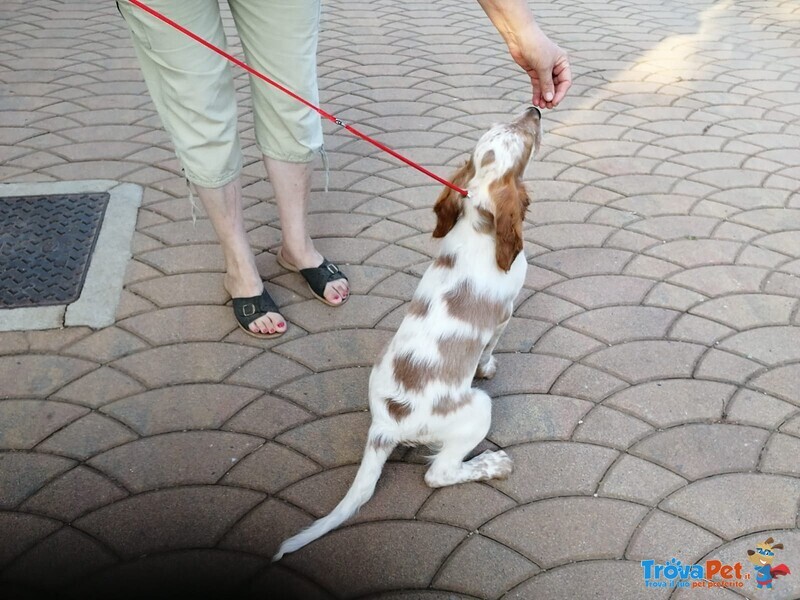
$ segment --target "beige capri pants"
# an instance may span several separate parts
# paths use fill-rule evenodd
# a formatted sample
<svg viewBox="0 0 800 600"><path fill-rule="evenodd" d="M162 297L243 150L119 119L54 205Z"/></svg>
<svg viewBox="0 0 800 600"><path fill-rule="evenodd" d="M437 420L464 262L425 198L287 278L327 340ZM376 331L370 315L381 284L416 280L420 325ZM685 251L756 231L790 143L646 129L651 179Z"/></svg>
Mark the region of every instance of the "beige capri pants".
<svg viewBox="0 0 800 600"><path fill-rule="evenodd" d="M134 45L148 89L164 126L170 135L188 181L202 187L218 188L235 179L242 169L242 156L237 127L237 112L232 67L225 59L133 5L123 0L118 5L131 31ZM320 10L320 0L228 0L248 63L315 104L319 104L316 63ZM264 82L249 76L254 113L256 144L265 156L283 161L301 163L310 162L323 145L321 122L317 113ZM224 49L226 45L218 0L148 0L147 4L212 43Z"/></svg>

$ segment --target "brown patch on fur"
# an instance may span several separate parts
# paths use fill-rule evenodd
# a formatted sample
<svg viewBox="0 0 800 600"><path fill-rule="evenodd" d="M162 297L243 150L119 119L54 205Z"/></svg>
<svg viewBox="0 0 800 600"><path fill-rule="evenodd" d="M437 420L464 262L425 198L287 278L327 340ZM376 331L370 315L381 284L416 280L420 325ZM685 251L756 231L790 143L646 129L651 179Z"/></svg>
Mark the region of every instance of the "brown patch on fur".
<svg viewBox="0 0 800 600"><path fill-rule="evenodd" d="M467 281L463 281L447 292L443 296L449 315L466 322L480 329L494 329L501 323L507 320L510 316L508 307L503 303L485 298L477 294L471 284Z"/></svg>
<svg viewBox="0 0 800 600"><path fill-rule="evenodd" d="M437 217L437 223L433 233L433 238L440 238L445 236L454 226L463 210L463 197L457 192L446 186L438 198L434 207L434 211ZM471 157L464 165L462 165L452 178L452 183L457 186L465 189L475 174L475 167Z"/></svg>
<svg viewBox="0 0 800 600"><path fill-rule="evenodd" d="M489 191L495 205L496 237L496 261L499 268L507 272L523 247L522 228L524 216L529 204L529 197L521 181L512 174L508 174L501 179L490 184Z"/></svg>
<svg viewBox="0 0 800 600"><path fill-rule="evenodd" d="M412 410L411 405L398 402L390 398L386 398L385 400L388 412L393 419L398 422L409 416Z"/></svg>
<svg viewBox="0 0 800 600"><path fill-rule="evenodd" d="M393 364L394 378L399 383L407 390L412 391L421 391L433 378L433 373L429 365L425 365L414 361L410 352L395 356Z"/></svg>
<svg viewBox="0 0 800 600"><path fill-rule="evenodd" d="M434 403L432 409L432 414L439 416L446 416L455 412L461 408L471 403L473 393L469 392L462 393L456 400L448 394L438 397Z"/></svg>
<svg viewBox="0 0 800 600"><path fill-rule="evenodd" d="M430 301L427 299L413 298L408 308L407 314L412 315L419 318L424 318L428 313L430 309Z"/></svg>
<svg viewBox="0 0 800 600"><path fill-rule="evenodd" d="M483 208L477 207L478 218L473 226L478 233L489 234L493 233L494 229L494 215L489 211Z"/></svg>
<svg viewBox="0 0 800 600"><path fill-rule="evenodd" d="M434 370L436 379L448 384L458 383L468 379L471 380L476 368L483 346L478 338L466 338L453 336L438 339L437 343L441 358Z"/></svg>
<svg viewBox="0 0 800 600"><path fill-rule="evenodd" d="M481 161L481 167L485 167L493 163L496 159L495 154L493 150L489 150L489 151L485 153Z"/></svg>
<svg viewBox="0 0 800 600"><path fill-rule="evenodd" d="M454 267L456 259L455 255L446 254L442 254L437 257L433 263L433 266L437 268L447 269L451 269Z"/></svg>

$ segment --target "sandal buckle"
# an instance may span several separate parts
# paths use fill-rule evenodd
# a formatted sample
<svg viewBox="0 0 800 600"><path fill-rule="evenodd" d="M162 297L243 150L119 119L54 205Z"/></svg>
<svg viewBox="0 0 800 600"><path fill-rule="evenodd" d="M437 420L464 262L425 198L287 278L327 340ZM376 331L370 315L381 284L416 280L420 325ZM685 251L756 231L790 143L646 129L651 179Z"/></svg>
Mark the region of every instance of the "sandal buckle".
<svg viewBox="0 0 800 600"><path fill-rule="evenodd" d="M254 315L256 312L256 307L253 303L249 303L242 306L242 314L244 317L248 317Z"/></svg>
<svg viewBox="0 0 800 600"><path fill-rule="evenodd" d="M327 269L330 273L334 274L339 272L339 271L338 267L334 264L330 263L327 265Z"/></svg>

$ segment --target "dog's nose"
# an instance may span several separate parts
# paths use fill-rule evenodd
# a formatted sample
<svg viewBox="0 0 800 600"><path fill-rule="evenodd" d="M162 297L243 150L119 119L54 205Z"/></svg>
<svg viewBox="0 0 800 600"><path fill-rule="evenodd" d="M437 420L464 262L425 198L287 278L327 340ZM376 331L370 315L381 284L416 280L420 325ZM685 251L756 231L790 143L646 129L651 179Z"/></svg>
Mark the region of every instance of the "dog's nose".
<svg viewBox="0 0 800 600"><path fill-rule="evenodd" d="M534 116L539 119L541 119L542 115L541 111L538 107L534 106L531 106L526 109L526 116L529 117L534 117Z"/></svg>

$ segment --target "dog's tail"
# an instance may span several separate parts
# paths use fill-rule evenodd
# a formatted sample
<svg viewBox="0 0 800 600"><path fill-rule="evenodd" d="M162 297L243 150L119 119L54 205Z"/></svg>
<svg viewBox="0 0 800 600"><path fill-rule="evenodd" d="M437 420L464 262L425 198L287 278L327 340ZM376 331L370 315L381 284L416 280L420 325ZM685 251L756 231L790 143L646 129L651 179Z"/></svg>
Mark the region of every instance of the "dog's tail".
<svg viewBox="0 0 800 600"><path fill-rule="evenodd" d="M362 461L353 483L345 496L333 510L326 516L316 521L299 533L283 542L278 551L273 558L273 562L281 559L284 554L293 552L305 546L340 525L356 513L372 496L383 467L391 452L397 444L392 441L387 441L384 437L370 434Z"/></svg>

